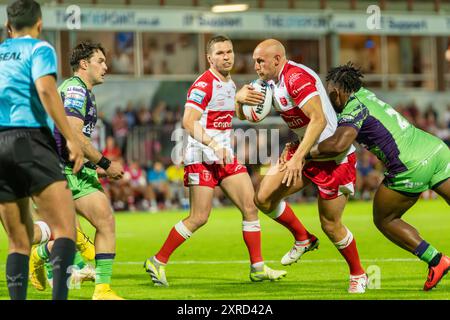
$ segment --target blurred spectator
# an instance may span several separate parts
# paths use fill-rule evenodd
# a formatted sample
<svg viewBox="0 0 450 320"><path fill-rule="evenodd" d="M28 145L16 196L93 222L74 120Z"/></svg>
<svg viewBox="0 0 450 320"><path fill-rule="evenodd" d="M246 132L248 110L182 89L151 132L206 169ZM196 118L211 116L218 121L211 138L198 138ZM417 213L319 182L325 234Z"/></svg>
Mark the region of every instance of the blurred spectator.
<svg viewBox="0 0 450 320"><path fill-rule="evenodd" d="M175 195L176 199L183 210L187 210L189 207L189 190L184 185L184 168L181 164L177 165L173 164L167 168L166 173L168 181L169 181L172 192Z"/></svg>
<svg viewBox="0 0 450 320"><path fill-rule="evenodd" d="M127 189L127 183L124 179L118 180L111 180L107 178L101 178L100 181L105 191L109 197L113 207L115 211L122 211L127 210L126 204L128 200ZM121 156L118 160L124 167L125 165L124 161Z"/></svg>
<svg viewBox="0 0 450 320"><path fill-rule="evenodd" d="M115 35L115 48L114 55L112 59L112 68L111 73L124 74L130 74L134 72L134 55L133 51L134 45L134 32L116 32Z"/></svg>
<svg viewBox="0 0 450 320"><path fill-rule="evenodd" d="M151 119L151 114L149 110L143 105L144 106L141 106L137 114L137 124L140 125L147 125L150 123Z"/></svg>
<svg viewBox="0 0 450 320"><path fill-rule="evenodd" d="M361 149L357 157L357 172L356 193L356 197L363 200L370 200L373 196L374 193L382 181L383 177L382 173L376 169L375 165L378 161L375 156L365 149Z"/></svg>
<svg viewBox="0 0 450 320"><path fill-rule="evenodd" d="M105 134L105 137L112 136L114 135L113 129L111 124L109 120L106 117L104 112L100 111L98 114L98 125L103 125L104 130Z"/></svg>
<svg viewBox="0 0 450 320"><path fill-rule="evenodd" d="M117 161L118 160L122 157L122 153L120 149L116 144L116 142L113 136L108 136L106 139L106 144L105 148L102 152L103 155L109 159L113 161Z"/></svg>
<svg viewBox="0 0 450 320"><path fill-rule="evenodd" d="M131 128L135 126L136 122L136 113L131 102L132 101L129 101L126 108L125 112L125 116L127 120L128 128Z"/></svg>
<svg viewBox="0 0 450 320"><path fill-rule="evenodd" d="M447 127L450 128L450 104L448 104L447 107L446 111L444 113L444 122Z"/></svg>
<svg viewBox="0 0 450 320"><path fill-rule="evenodd" d="M165 208L170 208L172 205L172 201L171 203L172 196L167 175L166 174L164 167L162 163L158 161L156 161L153 166L153 168L149 170L147 176L148 182L152 188L153 192L151 202L152 206L157 203L159 199L163 200Z"/></svg>
<svg viewBox="0 0 450 320"><path fill-rule="evenodd" d="M111 73L120 74L132 74L133 72L133 63L131 54L128 54L124 52L118 52L113 56L112 61L112 69Z"/></svg>
<svg viewBox="0 0 450 320"><path fill-rule="evenodd" d="M154 39L151 39L148 46L144 47L144 74L164 74L168 73L167 66L165 59L166 58L163 50L160 48L158 40Z"/></svg>
<svg viewBox="0 0 450 320"><path fill-rule="evenodd" d="M434 132L430 132L432 133L442 140L449 146L450 146L450 128L443 123L445 122L439 122L435 127L435 128Z"/></svg>
<svg viewBox="0 0 450 320"><path fill-rule="evenodd" d="M117 144L121 150L123 155L124 153L125 155L125 149L126 141L128 133L128 122L124 112L121 111L120 108L117 108L112 120L112 125Z"/></svg>
<svg viewBox="0 0 450 320"><path fill-rule="evenodd" d="M197 49L193 43L193 39L192 35L188 34L180 34L178 40L175 44L174 50L171 61L174 61L168 64L169 72L172 74L192 74L196 73L197 55ZM182 63L179 62L182 61Z"/></svg>
<svg viewBox="0 0 450 320"><path fill-rule="evenodd" d="M132 161L129 166L125 166L124 171L124 176L123 181L128 184L125 187L126 191L125 192L127 196L128 210L132 211L136 211L136 205L137 201L142 200L141 209L145 211L149 210L153 212L157 211L156 203L152 203L152 199L154 199L154 195L151 185L150 187L147 183L145 172L140 166L137 161Z"/></svg>
<svg viewBox="0 0 450 320"><path fill-rule="evenodd" d="M415 101L412 101L406 108L407 112L410 114L412 121L413 119L413 124L417 123L420 112L416 105Z"/></svg>
<svg viewBox="0 0 450 320"><path fill-rule="evenodd" d="M152 111L152 120L153 124L158 125L164 124L164 123L166 116L166 112L167 106L166 102L162 101L159 101Z"/></svg>
<svg viewBox="0 0 450 320"><path fill-rule="evenodd" d="M411 124L415 124L416 122L414 118L412 116L410 112L403 104L400 104L395 107L395 108L398 112L408 120Z"/></svg>
<svg viewBox="0 0 450 320"><path fill-rule="evenodd" d="M425 111L424 116L424 117L426 121L436 121L436 120L438 117L438 115L436 111L430 103Z"/></svg>

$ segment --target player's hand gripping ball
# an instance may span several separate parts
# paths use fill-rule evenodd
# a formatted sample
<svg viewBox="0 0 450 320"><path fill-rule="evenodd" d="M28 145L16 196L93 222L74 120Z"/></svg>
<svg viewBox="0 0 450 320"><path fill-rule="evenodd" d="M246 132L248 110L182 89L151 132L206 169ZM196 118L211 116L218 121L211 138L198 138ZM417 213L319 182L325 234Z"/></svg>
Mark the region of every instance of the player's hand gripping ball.
<svg viewBox="0 0 450 320"><path fill-rule="evenodd" d="M250 105L243 105L242 108L243 113L248 121L253 122L259 122L263 120L270 112L272 107L273 91L271 87L267 82L260 79L258 79L251 82L251 85L255 90L264 94L264 102L261 104L252 106Z"/></svg>

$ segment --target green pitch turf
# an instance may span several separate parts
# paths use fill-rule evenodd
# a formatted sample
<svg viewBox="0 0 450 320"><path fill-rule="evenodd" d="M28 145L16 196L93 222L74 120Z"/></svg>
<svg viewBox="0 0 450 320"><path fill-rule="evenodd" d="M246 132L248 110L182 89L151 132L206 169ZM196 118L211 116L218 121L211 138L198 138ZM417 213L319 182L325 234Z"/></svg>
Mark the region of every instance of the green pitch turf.
<svg viewBox="0 0 450 320"><path fill-rule="evenodd" d="M154 287L142 266L145 259L158 251L173 225L186 216L186 212L164 212L156 214L136 213L117 213L117 253L113 276L113 287L119 294L128 299L209 299L213 300L228 299L238 300L259 299L450 299L450 275L443 279L437 288L430 292L423 292L422 288L427 274L427 266L412 255L391 243L378 231L372 222L370 202L350 202L344 214L344 222L352 231L355 236L364 267L373 272L378 270L380 274L380 288L369 290L363 295L350 295L346 292L348 285L348 269L343 259L321 230L315 204L292 205L295 211L307 228L321 240L320 249L306 254L299 263L284 268L278 261L290 248L294 239L287 230L262 214L260 218L262 228L263 256L270 267L288 270L288 276L279 282L251 283L248 277L249 272L248 255L242 237L240 213L234 208L223 208L213 209L209 222L173 254L166 270L170 288ZM443 252L450 253L450 209L443 200L421 201L405 216L406 220L418 228L425 239ZM0 299L8 299L4 270L7 253L7 242L3 229L0 233ZM71 290L69 297L73 299L90 299L95 285L90 282L82 285L81 289ZM38 292L29 284L28 299L51 299L51 291ZM93 235L93 229L83 220L83 225L88 234Z"/></svg>

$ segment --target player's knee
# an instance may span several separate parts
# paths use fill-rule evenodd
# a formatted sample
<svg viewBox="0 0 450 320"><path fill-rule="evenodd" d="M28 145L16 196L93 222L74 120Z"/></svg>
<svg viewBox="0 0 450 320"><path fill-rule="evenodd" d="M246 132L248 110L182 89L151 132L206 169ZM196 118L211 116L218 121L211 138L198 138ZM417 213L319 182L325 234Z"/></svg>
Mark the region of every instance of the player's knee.
<svg viewBox="0 0 450 320"><path fill-rule="evenodd" d="M321 227L324 233L330 238L335 238L335 236L339 231L342 225L340 221L337 221L325 219L321 219Z"/></svg>
<svg viewBox="0 0 450 320"><path fill-rule="evenodd" d="M266 214L267 214L274 210L273 209L271 203L268 198L263 196L260 192L256 193L254 199L254 203L259 210Z"/></svg>
<svg viewBox="0 0 450 320"><path fill-rule="evenodd" d="M244 218L247 220L252 220L257 218L258 216L258 209L253 202L249 202L251 203L247 203L244 207Z"/></svg>
<svg viewBox="0 0 450 320"><path fill-rule="evenodd" d="M200 228L201 227L206 224L208 220L208 216L207 215L203 216L204 215L200 216L192 217L190 222L195 225L196 229Z"/></svg>
<svg viewBox="0 0 450 320"><path fill-rule="evenodd" d="M95 228L99 231L110 232L108 233L114 232L115 228L115 220L114 216L111 212L110 214L105 214L97 216L96 217L94 223L93 223Z"/></svg>
<svg viewBox="0 0 450 320"><path fill-rule="evenodd" d="M373 221L375 225L379 230L383 230L386 226L388 222L389 221L385 218L381 217L381 216L374 213L373 217Z"/></svg>
<svg viewBox="0 0 450 320"><path fill-rule="evenodd" d="M10 251L17 252L30 252L32 243L31 244L32 239L31 239L27 236L24 234L11 234L8 236L9 242L9 247Z"/></svg>

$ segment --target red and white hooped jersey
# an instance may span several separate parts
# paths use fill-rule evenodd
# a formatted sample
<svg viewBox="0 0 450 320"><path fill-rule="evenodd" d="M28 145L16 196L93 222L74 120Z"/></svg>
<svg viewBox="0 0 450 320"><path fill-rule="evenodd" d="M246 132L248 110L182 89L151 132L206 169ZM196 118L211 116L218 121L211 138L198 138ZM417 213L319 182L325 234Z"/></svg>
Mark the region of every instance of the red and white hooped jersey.
<svg viewBox="0 0 450 320"><path fill-rule="evenodd" d="M278 77L278 82L270 81L274 91L273 102L276 110L287 124L289 128L295 132L301 142L306 130L307 126L310 120L301 109L307 102L311 98L318 95L321 99L322 107L324 113L327 121L327 125L321 134L316 144L333 135L337 127L337 117L320 78L313 70L303 65L288 61L284 66ZM347 155L355 151L353 144L346 153L333 158L339 162ZM330 160L330 158L321 160Z"/></svg>
<svg viewBox="0 0 450 320"><path fill-rule="evenodd" d="M232 121L235 110L235 101L236 87L234 83L231 79L227 82L223 82L214 73L210 68L200 76L196 80L190 88L188 92L187 99L185 107L191 107L203 113L199 122L209 136L226 148L232 153L231 138ZM212 149L204 145L200 142L189 136L187 146L184 155L184 165L187 165L204 162L214 162L219 160Z"/></svg>

